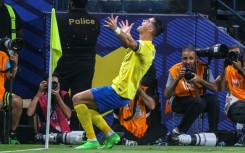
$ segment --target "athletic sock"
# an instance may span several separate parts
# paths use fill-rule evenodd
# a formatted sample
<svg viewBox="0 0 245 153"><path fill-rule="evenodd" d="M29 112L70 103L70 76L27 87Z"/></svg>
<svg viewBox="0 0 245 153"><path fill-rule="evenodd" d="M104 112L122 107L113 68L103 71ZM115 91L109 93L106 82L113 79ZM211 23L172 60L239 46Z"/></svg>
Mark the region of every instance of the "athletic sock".
<svg viewBox="0 0 245 153"><path fill-rule="evenodd" d="M104 132L105 135L108 135L112 130L105 120L104 119L101 114L100 115L97 111L90 109L89 110L89 111L91 115L93 124L95 124L100 130Z"/></svg>
<svg viewBox="0 0 245 153"><path fill-rule="evenodd" d="M77 113L78 118L86 134L88 140L89 139L96 139L95 133L93 127L92 121L91 119L91 115L89 111L89 110L85 104L77 104L79 105L75 105L74 108Z"/></svg>

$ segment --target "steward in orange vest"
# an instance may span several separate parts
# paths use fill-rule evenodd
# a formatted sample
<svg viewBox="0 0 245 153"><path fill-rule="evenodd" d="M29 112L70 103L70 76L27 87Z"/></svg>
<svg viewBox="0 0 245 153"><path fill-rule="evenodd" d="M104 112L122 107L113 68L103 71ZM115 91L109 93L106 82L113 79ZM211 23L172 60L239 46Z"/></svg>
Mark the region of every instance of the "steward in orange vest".
<svg viewBox="0 0 245 153"><path fill-rule="evenodd" d="M112 129L117 132L124 132L122 143L126 145L145 145L150 144L154 142L158 139L163 137L166 133L166 126L161 125L158 97L157 88L156 71L155 67L151 66L150 68L142 79L140 89L138 89L137 93L134 99L127 105L121 108L114 110L114 120L113 124ZM159 119L154 121L153 118ZM158 112L156 116L152 116Z"/></svg>
<svg viewBox="0 0 245 153"><path fill-rule="evenodd" d="M192 46L187 46L182 49L181 62L174 65L169 69L169 74L164 93L165 97L169 103L173 112L179 113L184 115L177 127L173 129L172 133L176 134L180 134L181 132L186 133L189 129L198 116L203 112L207 112L208 114L209 127L209 131L216 131L218 127L219 115L220 110L219 105L218 97L213 94L208 94L204 93L205 89L215 92L217 89L211 70L212 69L207 68L206 63L197 60L196 49Z"/></svg>

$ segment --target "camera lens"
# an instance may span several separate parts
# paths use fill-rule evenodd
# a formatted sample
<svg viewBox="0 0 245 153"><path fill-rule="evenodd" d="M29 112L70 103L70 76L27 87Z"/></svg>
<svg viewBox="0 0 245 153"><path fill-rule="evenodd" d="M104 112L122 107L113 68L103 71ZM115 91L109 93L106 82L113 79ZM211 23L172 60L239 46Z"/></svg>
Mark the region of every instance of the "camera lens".
<svg viewBox="0 0 245 153"><path fill-rule="evenodd" d="M186 76L184 76L186 80L190 80L194 78L196 76L191 73L195 73L195 69L193 68L186 68L185 75Z"/></svg>
<svg viewBox="0 0 245 153"><path fill-rule="evenodd" d="M16 52L17 52L23 49L24 47L24 43L22 39L16 38L17 39L13 39L11 42L11 49Z"/></svg>
<svg viewBox="0 0 245 153"><path fill-rule="evenodd" d="M196 52L199 57L206 57L218 59L221 59L226 57L228 53L228 47L226 45L222 44L216 44L210 47L204 48L198 48L197 47Z"/></svg>
<svg viewBox="0 0 245 153"><path fill-rule="evenodd" d="M238 59L238 53L232 51L228 53L227 59L229 59L231 61L237 61Z"/></svg>
<svg viewBox="0 0 245 153"><path fill-rule="evenodd" d="M52 88L53 90L57 88L58 87L58 83L56 81L52 81Z"/></svg>

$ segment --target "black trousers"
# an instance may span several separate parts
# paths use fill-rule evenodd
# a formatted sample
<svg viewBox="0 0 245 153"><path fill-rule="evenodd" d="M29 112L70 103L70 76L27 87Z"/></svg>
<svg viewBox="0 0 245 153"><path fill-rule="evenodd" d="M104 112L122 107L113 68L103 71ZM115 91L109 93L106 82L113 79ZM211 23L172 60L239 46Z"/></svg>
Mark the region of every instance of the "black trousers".
<svg viewBox="0 0 245 153"><path fill-rule="evenodd" d="M205 97L200 97L200 98L188 96L184 97L175 97L172 104L172 108L173 112L179 113L184 115L178 126L177 126L180 131L186 133L191 126L200 114L204 112L207 112L208 116L209 126L209 132L213 132L217 131L220 111L220 106L217 95L212 94L206 94Z"/></svg>
<svg viewBox="0 0 245 153"><path fill-rule="evenodd" d="M63 57L60 61L59 59L57 67L55 70L55 72L59 74L60 78L61 91L62 90L69 91L70 88L71 92L71 97L78 93L86 90L91 88L92 86L92 82L95 70L95 57L82 57L84 58L76 59L70 59L63 60Z"/></svg>
<svg viewBox="0 0 245 153"><path fill-rule="evenodd" d="M227 117L231 119L234 122L243 124L244 122L245 124L245 100L241 100L237 102L236 102L231 105L227 114Z"/></svg>
<svg viewBox="0 0 245 153"><path fill-rule="evenodd" d="M161 124L154 128L148 128L145 135L143 137L139 138L138 138L131 133L126 129L125 130L124 126L120 125L119 121L116 119L115 118L113 122L112 129L116 132L122 132L125 134L121 137L126 139L135 141L139 144L137 145L145 145L153 143L160 138L164 138L162 137L166 136L167 131L167 127L166 126Z"/></svg>

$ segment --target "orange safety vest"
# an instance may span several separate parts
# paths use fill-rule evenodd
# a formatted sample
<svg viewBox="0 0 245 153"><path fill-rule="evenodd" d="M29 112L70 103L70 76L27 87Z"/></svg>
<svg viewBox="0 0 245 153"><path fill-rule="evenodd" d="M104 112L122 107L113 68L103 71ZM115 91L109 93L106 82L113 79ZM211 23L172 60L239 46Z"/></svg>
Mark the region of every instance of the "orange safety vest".
<svg viewBox="0 0 245 153"><path fill-rule="evenodd" d="M6 73L3 71L6 71L7 61L8 63L9 58L7 54L5 52L1 51L0 52L0 99L1 103L3 101L3 97L5 92L4 84L6 79Z"/></svg>
<svg viewBox="0 0 245 153"><path fill-rule="evenodd" d="M119 115L118 113L120 124L123 126L130 132L137 137L140 138L144 136L146 131L148 127L146 117L147 119L147 114L146 109L147 109L144 103L143 102L141 97L139 97L136 93L137 98L135 96L134 100L131 100L129 104L119 109ZM136 110L135 114L133 114L133 110L135 102L135 99L137 99L136 103ZM142 86L140 87L145 91L146 91L148 87ZM133 118L127 121L125 119L130 117L130 116L134 115Z"/></svg>
<svg viewBox="0 0 245 153"><path fill-rule="evenodd" d="M186 82L184 78L182 78L178 83L178 84L175 89L175 95L178 96L190 96L190 92L192 93L193 97L197 96L197 92L196 94L194 86ZM169 71L174 80L176 79L179 74L180 70L182 67L182 63L177 63L169 69ZM203 78L204 72L206 65L206 63L198 61L196 63L196 74L201 78ZM203 95L203 85L199 84L196 84L199 90L199 94L202 95Z"/></svg>
<svg viewBox="0 0 245 153"><path fill-rule="evenodd" d="M245 81L242 76L238 73L236 69L229 65L226 69L226 77L229 89L230 93L240 100L245 100Z"/></svg>

